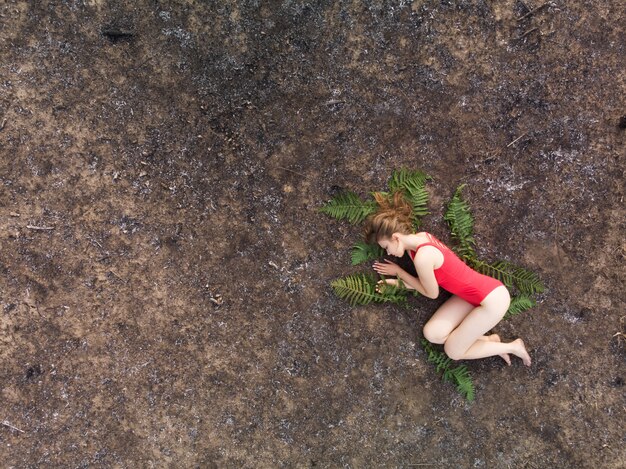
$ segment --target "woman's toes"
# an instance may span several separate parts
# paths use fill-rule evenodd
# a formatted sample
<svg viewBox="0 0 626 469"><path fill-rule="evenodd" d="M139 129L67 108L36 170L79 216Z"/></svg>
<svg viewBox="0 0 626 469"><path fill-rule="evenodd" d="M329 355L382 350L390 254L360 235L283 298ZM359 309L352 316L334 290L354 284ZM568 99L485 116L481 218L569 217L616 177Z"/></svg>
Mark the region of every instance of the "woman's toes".
<svg viewBox="0 0 626 469"><path fill-rule="evenodd" d="M518 350L517 351L516 355L520 357L525 365L527 366L531 366L531 360L530 356L527 351L524 343L521 339L517 339L513 342L516 344Z"/></svg>

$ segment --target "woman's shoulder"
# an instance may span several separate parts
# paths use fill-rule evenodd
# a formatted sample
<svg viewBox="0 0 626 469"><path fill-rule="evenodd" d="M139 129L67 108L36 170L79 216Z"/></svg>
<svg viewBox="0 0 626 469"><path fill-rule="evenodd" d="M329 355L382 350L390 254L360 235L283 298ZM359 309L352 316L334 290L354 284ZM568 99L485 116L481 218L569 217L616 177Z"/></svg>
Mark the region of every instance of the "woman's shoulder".
<svg viewBox="0 0 626 469"><path fill-rule="evenodd" d="M417 248L418 249L423 246L428 245L433 245L438 246L444 244L435 237L435 236L428 232L424 231L416 233L418 239L418 243Z"/></svg>
<svg viewBox="0 0 626 469"><path fill-rule="evenodd" d="M431 234L427 232L416 233L421 239L411 257L415 259L418 254L420 258L434 258L438 261L443 254L443 250L446 248L444 244Z"/></svg>
<svg viewBox="0 0 626 469"><path fill-rule="evenodd" d="M419 266L425 267L430 267L437 270L443 263L445 259L444 252L435 244L429 243L418 248L418 251L411 256L416 267L419 269Z"/></svg>

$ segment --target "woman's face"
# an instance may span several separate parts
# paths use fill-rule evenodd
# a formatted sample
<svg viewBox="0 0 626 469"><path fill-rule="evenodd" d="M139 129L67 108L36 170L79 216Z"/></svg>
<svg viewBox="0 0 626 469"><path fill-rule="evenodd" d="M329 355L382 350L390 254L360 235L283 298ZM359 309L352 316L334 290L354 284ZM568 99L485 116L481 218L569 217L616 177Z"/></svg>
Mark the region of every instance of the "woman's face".
<svg viewBox="0 0 626 469"><path fill-rule="evenodd" d="M391 255L397 257L402 257L404 254L404 247L400 241L399 237L395 234L390 238L383 238L378 241L379 246L386 251L388 255Z"/></svg>

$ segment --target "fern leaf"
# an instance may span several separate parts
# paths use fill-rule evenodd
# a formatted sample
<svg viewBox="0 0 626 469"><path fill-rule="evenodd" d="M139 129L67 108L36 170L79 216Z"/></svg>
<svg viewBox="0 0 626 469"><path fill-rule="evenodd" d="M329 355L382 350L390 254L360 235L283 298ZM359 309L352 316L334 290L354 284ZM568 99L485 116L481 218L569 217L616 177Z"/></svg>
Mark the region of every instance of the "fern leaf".
<svg viewBox="0 0 626 469"><path fill-rule="evenodd" d="M417 188L424 187L427 180L432 178L425 173L418 170L413 171L405 169L401 169L393 172L388 185L391 193L401 189L405 189L411 187Z"/></svg>
<svg viewBox="0 0 626 469"><path fill-rule="evenodd" d="M391 285L384 283L378 286L379 292L377 292L380 298L376 301L385 302L391 302L397 304L404 305L408 305L407 295L409 291L399 279L397 285Z"/></svg>
<svg viewBox="0 0 626 469"><path fill-rule="evenodd" d="M368 244L364 242L359 242L353 246L351 257L352 265L357 265L364 262L381 257L384 253L382 248L376 244Z"/></svg>
<svg viewBox="0 0 626 469"><path fill-rule="evenodd" d="M475 243L473 236L473 228L474 220L468 205L461 197L461 192L465 185L461 185L457 189L452 199L448 205L444 218L450 228L452 236L457 242L459 246L455 249L462 258L469 259L476 259L476 254L473 247Z"/></svg>
<svg viewBox="0 0 626 469"><path fill-rule="evenodd" d="M524 294L531 295L536 293L540 293L544 291L544 287L538 276L532 272L520 267L515 267L511 275L514 284L519 291Z"/></svg>
<svg viewBox="0 0 626 469"><path fill-rule="evenodd" d="M337 296L348 301L351 306L360 305L366 305L376 300L378 295L375 290L376 282L371 276L367 276L363 274L354 274L343 278L337 279L331 282L331 286Z"/></svg>
<svg viewBox="0 0 626 469"><path fill-rule="evenodd" d="M412 203L414 216L423 217L429 213L427 207L429 196L429 194L425 188L426 187L422 187L410 192L409 195Z"/></svg>
<svg viewBox="0 0 626 469"><path fill-rule="evenodd" d="M437 351L429 341L423 338L421 342L428 356L426 360L434 364L437 373L442 372L442 380L450 382L456 386L457 391L463 395L469 402L473 401L475 397L475 392L473 383L467 367L463 365L452 368L453 361L442 352Z"/></svg>
<svg viewBox="0 0 626 469"><path fill-rule="evenodd" d="M406 304L408 290L402 286L385 285L380 292L376 292L377 280L372 275L360 274L353 274L343 278L337 279L331 282L331 286L337 296L349 302L351 306L360 305L366 305L372 302L391 302L399 304Z"/></svg>
<svg viewBox="0 0 626 469"><path fill-rule="evenodd" d="M452 370L452 377L453 381L456 385L458 391L470 402L474 401L475 395L475 391L473 383L467 367L463 365L461 365Z"/></svg>
<svg viewBox="0 0 626 469"><path fill-rule="evenodd" d="M543 292L545 288L538 276L534 273L505 261L498 261L491 264L478 260L473 246L475 242L473 238L473 219L468 205L461 197L461 192L465 185L461 185L457 189L449 205L444 217L450 228L454 239L459 243L459 247L454 250L475 269L481 273L491 276L499 280L509 288L516 288L521 294L530 295Z"/></svg>
<svg viewBox="0 0 626 469"><path fill-rule="evenodd" d="M372 200L363 201L358 195L352 192L346 192L336 196L320 209L321 212L339 220L346 219L353 224L361 223L365 218L376 210L376 203Z"/></svg>
<svg viewBox="0 0 626 469"><path fill-rule="evenodd" d="M437 372L443 372L442 376L443 380L448 381L450 380L450 370L449 370L452 360L448 357L443 354L436 358L434 362Z"/></svg>
<svg viewBox="0 0 626 469"><path fill-rule="evenodd" d="M528 296L536 293L540 293L544 291L544 287L538 276L534 273L506 261L499 261L492 263L488 263L475 259L471 259L470 264L476 271L495 278L499 280L509 288L515 288L521 293Z"/></svg>
<svg viewBox="0 0 626 469"><path fill-rule="evenodd" d="M535 300L527 295L521 294L516 296L511 299L511 303L503 319L507 319L529 309L533 308L536 304Z"/></svg>
<svg viewBox="0 0 626 469"><path fill-rule="evenodd" d="M389 184L390 192L395 192L401 190L405 193L412 207L412 219L414 227L418 228L421 223L421 218L429 213L427 208L429 195L425 188L425 184L427 180L432 179L428 175L418 170L414 171L403 169L393 172Z"/></svg>
<svg viewBox="0 0 626 469"><path fill-rule="evenodd" d="M427 208L429 195L425 188L419 188L415 192L409 193L409 198L411 202L412 206L412 213L411 217L413 226L417 229L421 224L421 218L428 214L429 212Z"/></svg>
<svg viewBox="0 0 626 469"><path fill-rule="evenodd" d="M512 271L511 264L505 261L497 261L493 263L489 263L476 259L470 259L470 264L474 269L483 274L495 278L500 281L509 288L514 287L514 282L510 272Z"/></svg>

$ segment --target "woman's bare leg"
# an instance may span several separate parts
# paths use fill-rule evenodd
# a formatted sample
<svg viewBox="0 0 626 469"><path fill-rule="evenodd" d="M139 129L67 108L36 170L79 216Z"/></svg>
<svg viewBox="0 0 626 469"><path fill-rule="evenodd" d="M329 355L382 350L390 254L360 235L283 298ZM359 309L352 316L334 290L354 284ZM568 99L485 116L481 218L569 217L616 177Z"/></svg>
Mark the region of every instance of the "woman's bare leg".
<svg viewBox="0 0 626 469"><path fill-rule="evenodd" d="M434 314L424 327L423 333L427 340L433 343L441 344L445 342L450 334L475 307L457 296L453 296L443 304ZM478 337L478 340L500 342L500 337L496 334ZM501 353L500 356L509 366L511 362L508 353Z"/></svg>
<svg viewBox="0 0 626 469"><path fill-rule="evenodd" d="M479 337L478 340L488 340L494 342L501 342L501 340L498 334L490 334L492 335ZM505 354L499 354L500 357L505 361L507 365L511 366L511 362L510 357L508 353L503 353Z"/></svg>
<svg viewBox="0 0 626 469"><path fill-rule="evenodd" d="M447 337L444 348L449 357L456 360L463 359L474 359L511 353L521 358L526 366L530 366L531 360L520 338L510 343L504 343L484 339L484 334L495 326L503 317L510 303L510 296L505 287L499 287L490 293L480 306L473 309Z"/></svg>
<svg viewBox="0 0 626 469"><path fill-rule="evenodd" d="M455 295L441 305L429 320L424 326L423 331L424 337L431 343L443 344L447 339L450 334L466 317L470 313L474 307L466 301Z"/></svg>

